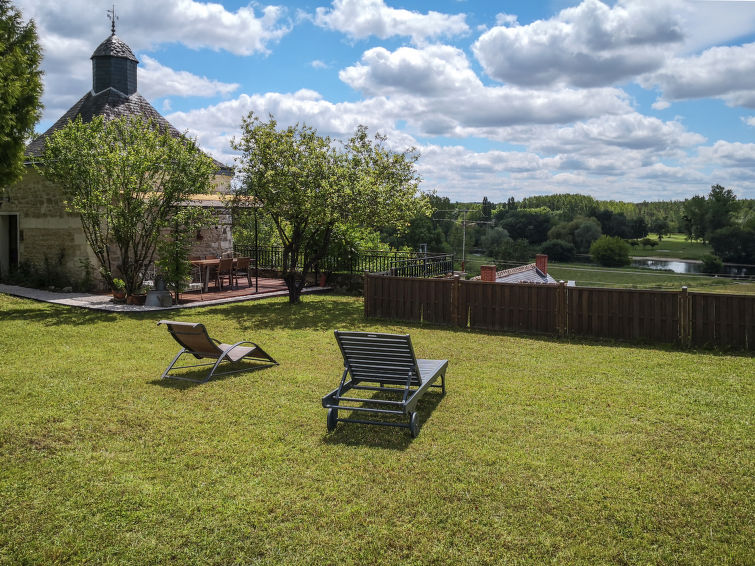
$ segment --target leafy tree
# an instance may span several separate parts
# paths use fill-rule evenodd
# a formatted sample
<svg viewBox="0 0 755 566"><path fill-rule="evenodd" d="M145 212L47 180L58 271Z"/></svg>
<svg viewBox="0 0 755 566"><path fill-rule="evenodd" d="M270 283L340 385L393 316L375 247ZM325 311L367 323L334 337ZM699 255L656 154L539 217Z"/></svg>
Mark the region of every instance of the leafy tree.
<svg viewBox="0 0 755 566"><path fill-rule="evenodd" d="M485 231L481 238L481 246L487 256L500 257L502 248L506 242L511 240L510 239L507 231L498 227L494 227Z"/></svg>
<svg viewBox="0 0 755 566"><path fill-rule="evenodd" d="M525 239L529 242L535 244L541 243L548 239L548 232L551 228L552 214L547 208L531 209L520 209L522 208L511 211L507 211L500 221L500 227L507 230L512 239Z"/></svg>
<svg viewBox="0 0 755 566"><path fill-rule="evenodd" d="M389 226L406 227L411 218L423 213L429 214L428 198L417 195L419 179L414 166L418 155L412 150L400 153L387 150L383 136L368 137L366 127L360 126L349 141L339 145L305 125L295 125L281 130L272 115L266 123L251 113L242 121L242 137L231 145L241 153L241 186L237 194L253 196L259 201L262 211L271 217L283 246L283 277L287 285L290 303L298 303L308 273L327 255L337 226Z"/></svg>
<svg viewBox="0 0 755 566"><path fill-rule="evenodd" d="M670 233L670 227L669 223L666 219L660 218L656 218L649 224L649 232L656 233L660 242L663 237Z"/></svg>
<svg viewBox="0 0 755 566"><path fill-rule="evenodd" d="M738 208L737 198L731 189L727 189L717 184L712 186L706 202L707 206L707 211L705 220L706 224L706 237L709 238L710 234L719 229L732 225L733 221L733 217Z"/></svg>
<svg viewBox="0 0 755 566"><path fill-rule="evenodd" d="M704 239L706 232L706 223L707 209L705 197L697 195L684 202L684 210L680 225L680 229L685 233L688 239L693 240Z"/></svg>
<svg viewBox="0 0 755 566"><path fill-rule="evenodd" d="M491 202L488 200L487 196L484 196L482 202L481 215L483 220L488 221L492 221L492 211L493 207Z"/></svg>
<svg viewBox="0 0 755 566"><path fill-rule="evenodd" d="M34 127L40 117L42 85L40 66L42 57L34 22L23 23L21 13L7 0L0 0L0 191L21 177L23 173L24 151L25 145L34 133Z"/></svg>
<svg viewBox="0 0 755 566"><path fill-rule="evenodd" d="M529 243L526 239L521 239L513 240L509 238L502 243L494 257L499 260L513 262L526 262L532 257L533 251Z"/></svg>
<svg viewBox="0 0 755 566"><path fill-rule="evenodd" d="M709 274L715 274L720 273L723 269L723 263L720 257L712 254L704 254L701 259L703 264L702 269L703 272Z"/></svg>
<svg viewBox="0 0 755 566"><path fill-rule="evenodd" d="M162 233L157 245L157 251L159 258L157 263L168 287L174 290L176 305L178 302L180 292L185 288L185 283L191 279L192 267L189 256L196 232L212 223L213 215L211 211L202 207L186 206L178 209L168 222L168 227Z"/></svg>
<svg viewBox="0 0 755 566"><path fill-rule="evenodd" d="M755 263L755 231L735 226L729 226L713 232L710 238L710 242L715 254L719 256L724 262L749 263Z"/></svg>
<svg viewBox="0 0 755 566"><path fill-rule="evenodd" d="M216 168L214 161L198 149L193 141L184 137L176 138L159 130L153 122L134 117L105 121L100 115L87 124L78 119L48 137L42 159L41 173L63 187L68 211L79 213L86 238L100 264L103 276L111 287L117 275L124 280L127 293L132 294L142 286L144 269L152 263L161 229L168 226L178 208L194 194L210 192Z"/></svg>
<svg viewBox="0 0 755 566"><path fill-rule="evenodd" d="M574 232L574 243L578 252L583 253L588 251L592 243L602 235L602 231L598 223L594 218L581 223Z"/></svg>
<svg viewBox="0 0 755 566"><path fill-rule="evenodd" d="M612 267L616 267L625 266L630 264L630 260L629 256L630 246L622 238L603 235L590 246L590 253L593 260L603 266Z"/></svg>
<svg viewBox="0 0 755 566"><path fill-rule="evenodd" d="M630 237L635 238L639 238L646 237L649 231L648 226L644 218L637 216L632 218L628 221L629 227Z"/></svg>
<svg viewBox="0 0 755 566"><path fill-rule="evenodd" d="M547 240L541 248L541 252L548 255L549 259L554 261L569 262L574 260L576 255L576 248L572 243L562 240Z"/></svg>

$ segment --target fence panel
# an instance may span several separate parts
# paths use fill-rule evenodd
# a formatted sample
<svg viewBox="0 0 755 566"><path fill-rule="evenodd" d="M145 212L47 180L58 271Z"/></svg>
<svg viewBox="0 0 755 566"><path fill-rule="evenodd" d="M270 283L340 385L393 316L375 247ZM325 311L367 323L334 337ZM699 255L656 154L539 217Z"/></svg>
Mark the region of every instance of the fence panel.
<svg viewBox="0 0 755 566"><path fill-rule="evenodd" d="M477 281L462 281L459 296L460 326L466 326L468 319L470 328L495 330L546 333L556 333L558 329L558 287L532 284L511 284Z"/></svg>
<svg viewBox="0 0 755 566"><path fill-rule="evenodd" d="M569 334L631 340L653 340L663 342L679 342L680 322L680 293L673 291L662 291L569 287L567 291L567 325Z"/></svg>
<svg viewBox="0 0 755 566"><path fill-rule="evenodd" d="M367 274L367 293L365 297L365 307L370 316L400 320L421 321L439 324L451 324L451 288L453 281L449 279L406 278Z"/></svg>
<svg viewBox="0 0 755 566"><path fill-rule="evenodd" d="M750 350L755 350L755 296L717 294L689 293L691 344L698 346L708 346L740 348Z"/></svg>

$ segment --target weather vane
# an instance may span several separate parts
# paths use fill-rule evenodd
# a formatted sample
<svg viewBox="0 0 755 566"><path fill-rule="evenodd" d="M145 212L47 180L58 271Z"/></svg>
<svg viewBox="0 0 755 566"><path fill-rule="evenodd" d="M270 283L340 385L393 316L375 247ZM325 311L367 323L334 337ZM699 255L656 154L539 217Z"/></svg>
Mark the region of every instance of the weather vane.
<svg viewBox="0 0 755 566"><path fill-rule="evenodd" d="M115 34L116 29L116 25L115 22L119 19L117 15L116 14L115 7L113 4L112 10L107 10L107 16L111 21L111 26L112 34Z"/></svg>

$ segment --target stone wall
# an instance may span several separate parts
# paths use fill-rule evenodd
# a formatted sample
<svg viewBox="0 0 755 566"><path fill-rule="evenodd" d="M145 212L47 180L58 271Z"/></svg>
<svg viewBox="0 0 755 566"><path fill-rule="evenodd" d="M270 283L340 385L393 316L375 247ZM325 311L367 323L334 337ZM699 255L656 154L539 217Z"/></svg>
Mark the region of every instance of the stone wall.
<svg viewBox="0 0 755 566"><path fill-rule="evenodd" d="M18 235L19 239L18 260L41 270L46 263L57 266L73 283L83 280L82 262L89 261L93 267L92 272L97 287L101 289L105 286L99 274L99 263L86 241L78 214L66 212L61 188L47 180L30 166L21 180L6 190L6 198L0 201L0 213L18 215ZM217 223L200 232L190 255L215 256L232 250L231 215L221 206L211 206L215 212ZM215 187L220 188L227 186L230 177L218 175L215 180Z"/></svg>
<svg viewBox="0 0 755 566"><path fill-rule="evenodd" d="M59 267L73 282L83 278L81 263L88 260L95 266L98 264L85 239L80 220L79 215L66 212L60 187L47 180L32 168L28 168L26 174L19 182L8 188L6 193L9 198L2 206L2 212L18 214L19 262L26 262L40 269L47 262Z"/></svg>

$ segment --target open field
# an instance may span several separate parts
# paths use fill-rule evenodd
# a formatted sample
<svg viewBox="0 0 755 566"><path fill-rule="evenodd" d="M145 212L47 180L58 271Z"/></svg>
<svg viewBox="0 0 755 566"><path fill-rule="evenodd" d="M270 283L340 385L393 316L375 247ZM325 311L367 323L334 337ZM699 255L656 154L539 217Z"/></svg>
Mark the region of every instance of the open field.
<svg viewBox="0 0 755 566"><path fill-rule="evenodd" d="M589 263L567 263L549 262L549 272L555 279L567 281L573 280L580 286L661 289L679 289L685 285L691 290L740 294L748 294L755 291L755 283L735 280L724 276L714 277L697 274L677 274L667 271L628 267L622 268L608 268ZM497 263L493 258L482 256L471 256L467 262L469 272L479 275L479 265Z"/></svg>
<svg viewBox="0 0 755 566"><path fill-rule="evenodd" d="M752 357L607 343L547 339L364 320L361 298L310 296L297 308L280 299L173 312L166 317L205 322L212 336L225 340L253 339L280 361L280 366L221 378L199 386L156 379L179 348L156 321L167 314L116 315L85 311L0 296L2 375L0 386L0 563L231 564L749 564L755 551L755 388ZM450 359L445 398L430 392L420 404L421 432L414 440L403 430L342 424L328 435L319 398L337 385L343 364L331 330L337 328L411 333L419 357Z"/></svg>
<svg viewBox="0 0 755 566"><path fill-rule="evenodd" d="M688 241L683 234L676 233L664 237L658 246L644 248L640 246L633 247L630 255L637 257L650 257L673 258L697 260L701 259L704 255L713 253L712 248L707 244L705 244L700 241ZM657 234L650 234L650 239L657 239Z"/></svg>

